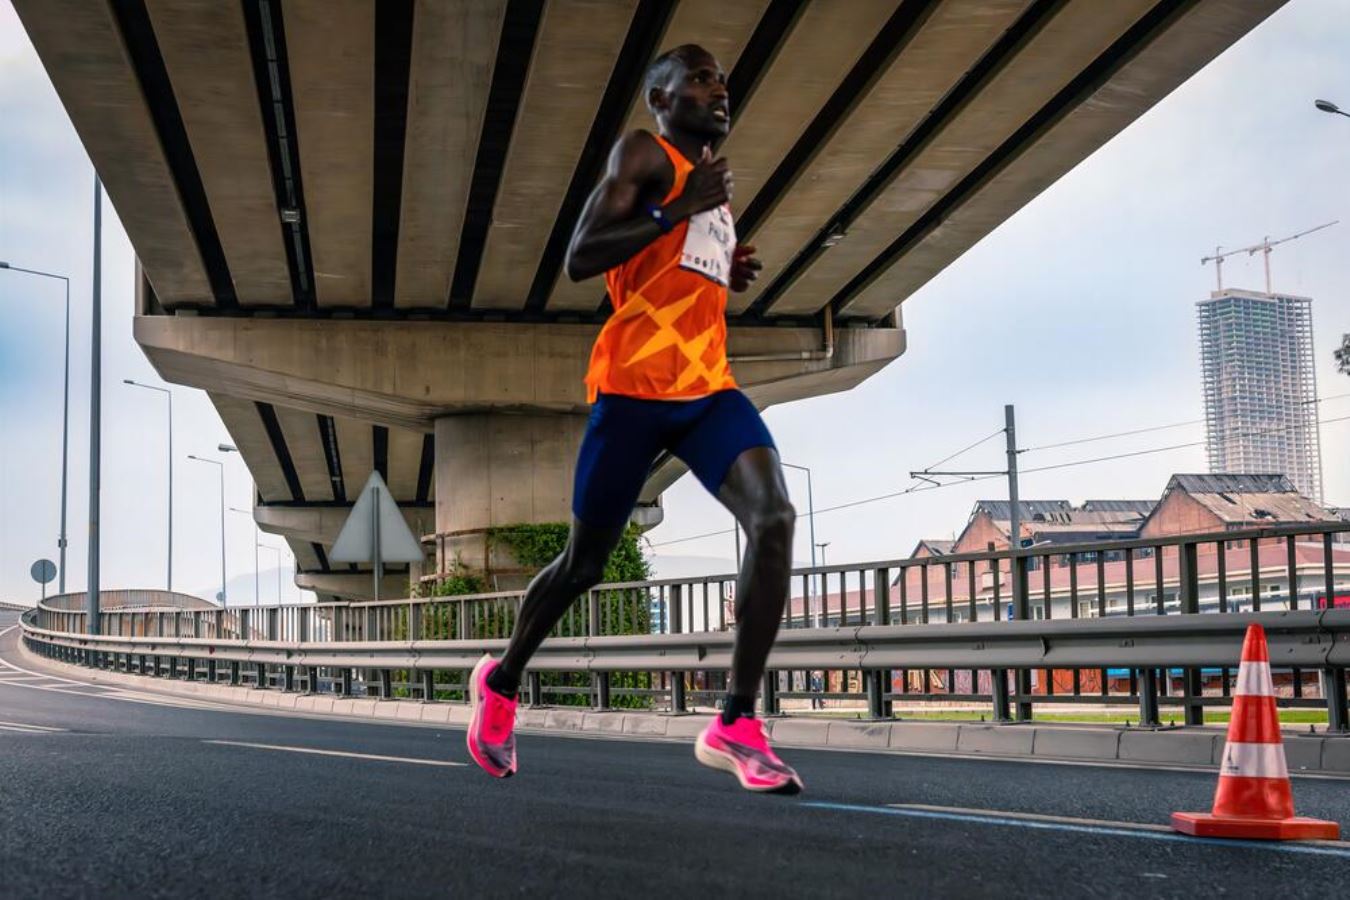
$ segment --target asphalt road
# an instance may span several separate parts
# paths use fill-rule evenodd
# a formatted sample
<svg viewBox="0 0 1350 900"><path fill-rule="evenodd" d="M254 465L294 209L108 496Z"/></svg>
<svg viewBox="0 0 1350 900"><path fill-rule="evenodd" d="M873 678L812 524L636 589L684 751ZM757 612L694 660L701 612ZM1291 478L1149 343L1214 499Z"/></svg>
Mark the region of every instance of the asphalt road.
<svg viewBox="0 0 1350 900"><path fill-rule="evenodd" d="M0 897L162 896L279 897L483 895L614 896L1067 896L1343 896L1350 876L1350 844L1283 845L1198 841L1154 829L1175 809L1207 809L1214 776L1196 772L799 750L784 752L806 780L807 791L796 799L746 795L727 776L696 765L688 744L526 734L520 738L521 774L496 782L469 765L461 732L454 729L309 718L211 705L138 690L85 685L15 670L15 631L0 637ZM1297 777L1294 790L1300 813L1350 822L1350 779Z"/></svg>

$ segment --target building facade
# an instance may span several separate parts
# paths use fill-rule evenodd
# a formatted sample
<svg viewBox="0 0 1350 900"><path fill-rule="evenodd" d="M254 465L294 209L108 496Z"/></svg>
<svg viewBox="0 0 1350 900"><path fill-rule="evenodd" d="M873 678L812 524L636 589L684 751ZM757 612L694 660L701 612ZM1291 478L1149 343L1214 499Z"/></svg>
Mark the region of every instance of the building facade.
<svg viewBox="0 0 1350 900"><path fill-rule="evenodd" d="M1215 473L1280 473L1288 476L1302 494L1320 502L1323 496L1319 434L1317 426L1315 366L1310 298L1225 288L1197 304L1209 470Z"/></svg>

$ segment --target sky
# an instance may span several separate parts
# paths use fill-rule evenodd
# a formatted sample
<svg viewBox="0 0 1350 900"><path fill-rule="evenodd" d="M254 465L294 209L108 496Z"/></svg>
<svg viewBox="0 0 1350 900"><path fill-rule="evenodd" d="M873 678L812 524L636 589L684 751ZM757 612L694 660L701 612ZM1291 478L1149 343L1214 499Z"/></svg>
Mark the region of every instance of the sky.
<svg viewBox="0 0 1350 900"><path fill-rule="evenodd" d="M1273 251L1275 289L1312 297L1321 420L1350 417L1350 379L1336 372L1332 353L1350 322L1350 119L1316 112L1315 97L1350 103L1350 0L1293 0L985 238L903 304L908 352L855 390L772 408L765 415L785 461L810 468L817 510L907 490L916 483L908 476L983 438L991 438L945 466L965 470L1002 470L1003 405L1015 405L1023 498L1082 500L1092 498L1157 499L1172 473L1206 471L1203 445L1039 472L1028 469L1204 441L1195 306L1213 288L1214 270L1198 262L1216 246L1241 247L1339 219L1341 224ZM11 7L0 2L0 261L69 276L72 308L68 590L86 586L93 174L88 158ZM34 559L56 558L60 491L63 289L60 281L0 271L0 599L35 600L42 589L27 574ZM164 395L121 384L124 377L164 387L131 337L134 256L114 210L104 201L101 580L104 587L163 587L165 579L167 415ZM224 459L226 507L249 509L249 476L239 457L216 452L228 436L204 393L174 385L174 587L207 597L220 588L220 484L215 467L187 460L187 453ZM922 537L949 538L962 529L976 499L1007 497L1004 481L992 480L900 496L815 515L814 533L829 564L905 557ZM666 576L731 571L735 553L730 516L688 477L665 493L666 520L647 535L656 572ZM225 512L226 564L230 602L253 600L255 530L247 514ZM1350 507L1350 423L1349 419L1320 426L1327 503ZM1225 263L1225 286L1263 288L1260 256ZM1046 444L1176 423L1179 427L1111 440L1039 451ZM262 551L261 600L276 601L276 551ZM798 512L808 512L805 474L786 471ZM795 558L811 561L810 524L804 514L797 531ZM282 549L283 598L302 596L289 579L292 558Z"/></svg>

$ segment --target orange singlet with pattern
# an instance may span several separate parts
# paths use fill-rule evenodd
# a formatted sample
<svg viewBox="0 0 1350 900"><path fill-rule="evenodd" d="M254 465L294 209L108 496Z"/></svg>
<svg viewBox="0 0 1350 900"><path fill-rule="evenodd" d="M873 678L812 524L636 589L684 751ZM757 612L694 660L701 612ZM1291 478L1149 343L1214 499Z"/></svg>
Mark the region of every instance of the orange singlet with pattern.
<svg viewBox="0 0 1350 900"><path fill-rule="evenodd" d="M682 221L624 263L605 272L608 292L614 311L595 341L585 381L588 389L588 401L594 403L600 393L655 400L693 399L736 387L727 363L725 314L728 280L736 241L730 208L725 204ZM665 151L674 168L675 178L662 206L681 194L693 164L661 136L652 135Z"/></svg>

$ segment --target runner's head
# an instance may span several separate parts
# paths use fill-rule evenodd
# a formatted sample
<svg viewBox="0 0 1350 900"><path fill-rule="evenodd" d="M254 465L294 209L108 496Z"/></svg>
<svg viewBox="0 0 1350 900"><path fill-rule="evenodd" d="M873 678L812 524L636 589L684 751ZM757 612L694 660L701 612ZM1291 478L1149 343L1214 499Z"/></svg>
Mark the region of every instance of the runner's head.
<svg viewBox="0 0 1350 900"><path fill-rule="evenodd" d="M665 52L649 66L644 81L644 93L647 104L663 132L672 130L716 140L728 133L730 123L729 102L725 73L713 55L698 45L686 44Z"/></svg>

